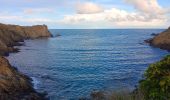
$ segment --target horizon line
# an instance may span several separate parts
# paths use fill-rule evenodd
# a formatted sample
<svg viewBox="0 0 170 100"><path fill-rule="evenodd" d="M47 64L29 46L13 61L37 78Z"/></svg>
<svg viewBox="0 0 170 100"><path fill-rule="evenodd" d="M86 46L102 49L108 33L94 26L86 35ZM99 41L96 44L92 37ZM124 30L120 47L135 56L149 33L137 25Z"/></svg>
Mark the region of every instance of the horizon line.
<svg viewBox="0 0 170 100"><path fill-rule="evenodd" d="M85 29L90 30L97 30L104 29L102 30L107 29L105 30L109 29L107 30L118 29L124 29L122 30L129 29L168 29L166 28L48 28L49 30L60 29L64 29L69 30L69 29L82 30L87 30Z"/></svg>

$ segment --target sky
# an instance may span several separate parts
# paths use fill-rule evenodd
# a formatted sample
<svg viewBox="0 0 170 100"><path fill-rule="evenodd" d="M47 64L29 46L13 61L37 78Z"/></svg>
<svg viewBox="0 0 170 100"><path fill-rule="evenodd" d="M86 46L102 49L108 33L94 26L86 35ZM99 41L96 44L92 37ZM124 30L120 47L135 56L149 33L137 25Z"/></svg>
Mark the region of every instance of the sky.
<svg viewBox="0 0 170 100"><path fill-rule="evenodd" d="M107 28L111 29L120 28L166 28L170 26L170 1L168 0L0 0L0 23L10 24L27 25L46 24L51 29L103 29Z"/></svg>

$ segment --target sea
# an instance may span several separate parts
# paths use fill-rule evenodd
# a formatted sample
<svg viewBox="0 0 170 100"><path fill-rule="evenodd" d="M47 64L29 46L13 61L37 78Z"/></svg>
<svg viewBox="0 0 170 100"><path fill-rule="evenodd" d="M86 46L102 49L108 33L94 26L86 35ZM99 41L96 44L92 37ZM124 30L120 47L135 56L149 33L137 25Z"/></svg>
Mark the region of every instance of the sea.
<svg viewBox="0 0 170 100"><path fill-rule="evenodd" d="M20 52L16 53L12 53L7 57L10 62L13 66L17 67L19 71L31 77L32 77L34 86L38 91L47 91L49 100L77 100L80 98L88 98L92 92L97 91L118 91L127 89L128 90L133 90L137 86L139 81L144 78L144 72L148 67L151 64L159 60L168 54L167 51L152 47L143 41L152 37L151 33L159 33L165 30L163 29L50 29L50 31L54 37L31 40L26 40L23 46L19 46Z"/></svg>

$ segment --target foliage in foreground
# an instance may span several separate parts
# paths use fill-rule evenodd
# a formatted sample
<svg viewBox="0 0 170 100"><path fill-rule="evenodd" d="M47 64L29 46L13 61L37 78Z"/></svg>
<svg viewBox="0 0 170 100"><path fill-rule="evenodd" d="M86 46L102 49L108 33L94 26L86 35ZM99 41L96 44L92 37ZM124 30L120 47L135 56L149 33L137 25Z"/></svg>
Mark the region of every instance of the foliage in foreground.
<svg viewBox="0 0 170 100"><path fill-rule="evenodd" d="M170 55L169 55L164 58L164 59L160 61L150 65L149 67L146 71L144 75L145 77L145 79L141 81L139 85L139 90L140 88L143 92L145 97L145 100L170 100Z"/></svg>

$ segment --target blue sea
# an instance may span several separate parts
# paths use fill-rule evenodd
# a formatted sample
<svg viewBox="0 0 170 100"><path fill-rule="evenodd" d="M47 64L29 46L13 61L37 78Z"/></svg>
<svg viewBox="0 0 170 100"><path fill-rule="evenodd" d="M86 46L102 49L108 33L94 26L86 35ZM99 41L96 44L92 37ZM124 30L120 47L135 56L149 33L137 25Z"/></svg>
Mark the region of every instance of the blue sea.
<svg viewBox="0 0 170 100"><path fill-rule="evenodd" d="M52 29L51 32L55 37L59 33L62 36L45 39L26 40L24 46L20 46L20 53L12 53L8 58L11 64L17 67L20 71L33 78L34 82L34 86L37 90L42 91L47 91L49 96L50 100L76 100L82 97L88 97L92 91L115 91L125 89L133 90L138 83L143 77L144 72L150 64L161 59L163 57L168 53L167 51L152 47L145 43L144 44L144 40L152 37L151 34L156 33L163 31L163 29Z"/></svg>

